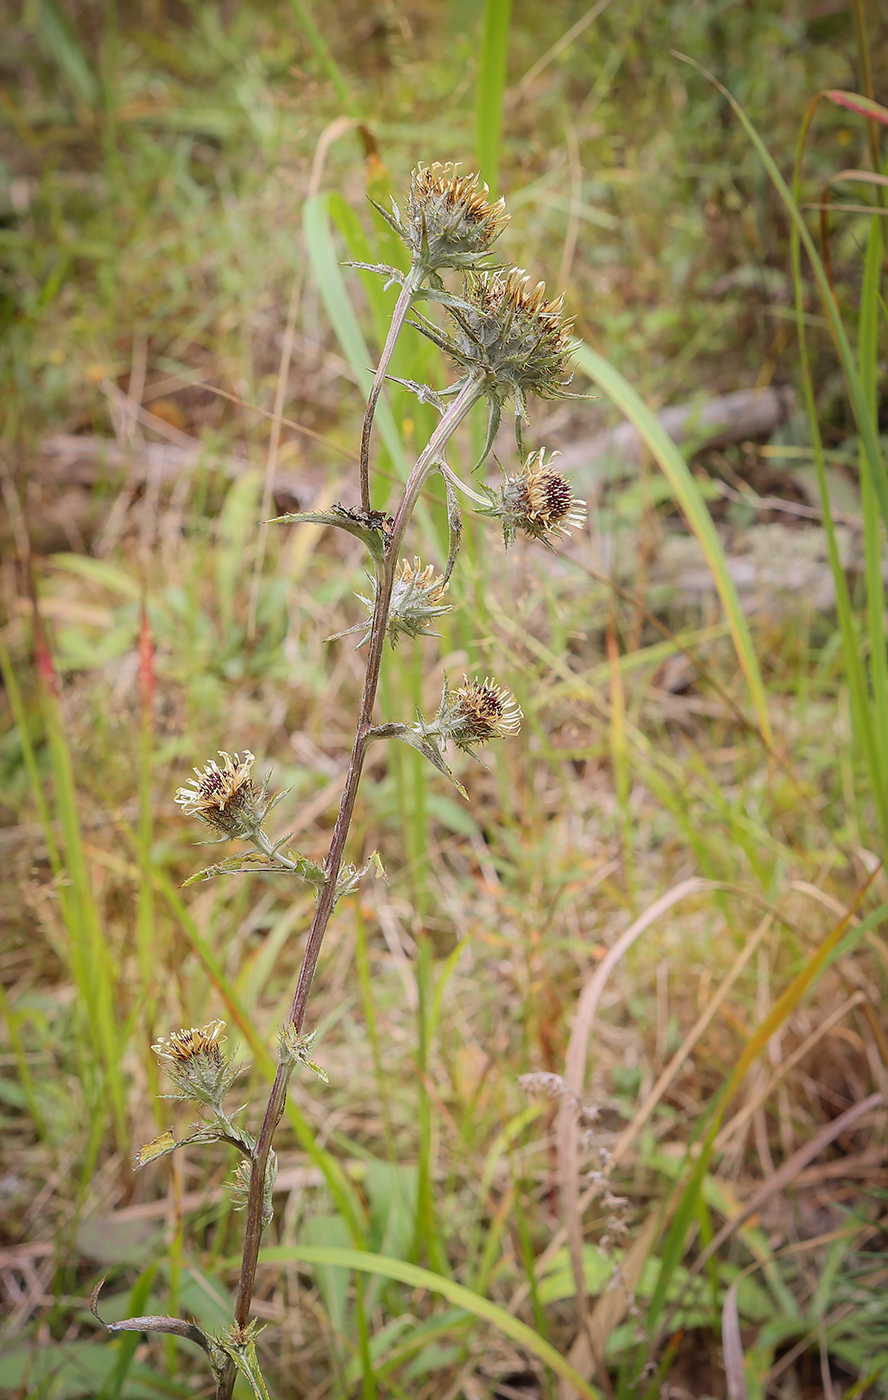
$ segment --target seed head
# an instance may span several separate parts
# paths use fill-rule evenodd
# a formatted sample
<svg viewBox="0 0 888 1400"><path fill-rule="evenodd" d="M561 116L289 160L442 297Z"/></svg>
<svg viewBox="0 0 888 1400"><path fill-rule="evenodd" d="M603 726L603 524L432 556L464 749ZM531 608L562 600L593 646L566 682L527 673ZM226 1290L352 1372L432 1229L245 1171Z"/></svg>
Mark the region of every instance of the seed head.
<svg viewBox="0 0 888 1400"><path fill-rule="evenodd" d="M456 692L454 709L460 728L451 736L456 739L458 734L460 742L478 742L519 732L522 713L513 696L506 688L498 686L487 676L483 682L464 677L464 683Z"/></svg>
<svg viewBox="0 0 888 1400"><path fill-rule="evenodd" d="M394 219L390 221L410 250L415 264L432 273L448 269L469 269L481 263L508 221L503 199L490 202L488 185L482 183L477 174L459 175L457 164L435 162L430 166L419 165L412 173L403 220L393 200Z"/></svg>
<svg viewBox="0 0 888 1400"><path fill-rule="evenodd" d="M198 1057L204 1056L218 1066L222 1061L222 1052L220 1048L220 1038L223 1042L227 1038L221 1035L226 1025L224 1021L217 1019L203 1027L184 1029L172 1032L169 1037L162 1037L152 1048L160 1059L186 1064Z"/></svg>
<svg viewBox="0 0 888 1400"><path fill-rule="evenodd" d="M550 536L568 535L571 529L582 528L587 516L585 501L573 497L570 482L553 467L554 455L547 463L544 448L526 458L518 474L507 477L501 489L498 504L480 513L500 518L507 549L514 541L518 530L550 547Z"/></svg>
<svg viewBox="0 0 888 1400"><path fill-rule="evenodd" d="M218 751L225 763L221 768L214 760L210 760L202 771L195 766L190 786L177 789L175 800L187 815L194 816L226 837L249 836L261 822L267 808L263 811L264 789L259 790L251 775L254 755L246 750L243 758L236 752L233 757L225 751Z"/></svg>
<svg viewBox="0 0 888 1400"><path fill-rule="evenodd" d="M219 1107L239 1071L223 1055L220 1044L226 1038L222 1035L226 1022L215 1020L206 1026L175 1031L168 1037L161 1037L152 1048L180 1092L169 1097L193 1100Z"/></svg>
<svg viewBox="0 0 888 1400"><path fill-rule="evenodd" d="M500 687L490 678L469 680L465 675L462 686L452 690L445 680L438 712L430 725L421 719L415 730L424 737L452 742L469 753L474 745L519 732L522 713L512 694L504 687Z"/></svg>

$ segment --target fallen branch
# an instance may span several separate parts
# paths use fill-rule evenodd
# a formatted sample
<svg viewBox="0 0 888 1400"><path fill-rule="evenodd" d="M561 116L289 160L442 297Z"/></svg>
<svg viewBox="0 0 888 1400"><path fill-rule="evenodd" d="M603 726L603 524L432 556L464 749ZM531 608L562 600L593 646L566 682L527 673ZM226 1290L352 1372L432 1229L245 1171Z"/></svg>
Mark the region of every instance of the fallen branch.
<svg viewBox="0 0 888 1400"><path fill-rule="evenodd" d="M792 389L771 387L760 390L743 390L711 399L669 406L659 413L658 421L675 443L693 452L733 442L768 436L794 412L795 397ZM624 422L585 441L572 444L561 452L564 469L580 474L609 460L636 466L642 462L645 449L638 430L630 422Z"/></svg>

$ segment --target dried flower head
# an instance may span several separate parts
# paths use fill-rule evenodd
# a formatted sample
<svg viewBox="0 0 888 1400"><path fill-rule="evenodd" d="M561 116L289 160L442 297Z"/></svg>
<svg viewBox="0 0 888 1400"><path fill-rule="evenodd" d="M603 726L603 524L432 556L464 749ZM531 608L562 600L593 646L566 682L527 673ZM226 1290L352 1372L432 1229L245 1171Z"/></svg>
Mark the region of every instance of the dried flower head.
<svg viewBox="0 0 888 1400"><path fill-rule="evenodd" d="M219 1108L239 1071L238 1067L231 1065L220 1048L226 1022L215 1019L205 1027L176 1030L167 1037L161 1037L152 1048L180 1092L169 1097L194 1100Z"/></svg>
<svg viewBox="0 0 888 1400"><path fill-rule="evenodd" d="M507 477L501 489L498 504L479 512L501 520L506 548L513 543L519 530L551 548L549 536L568 535L571 529L581 528L587 519L585 502L573 496L570 482L553 467L554 453L547 463L544 448L528 457L517 474Z"/></svg>
<svg viewBox="0 0 888 1400"><path fill-rule="evenodd" d="M456 164L435 162L430 166L419 165L412 173L404 215L392 199L392 215L380 211L410 249L414 264L429 274L448 269L470 269L482 262L509 220L503 199L490 202L488 186L475 174L460 175Z"/></svg>
<svg viewBox="0 0 888 1400"><path fill-rule="evenodd" d="M429 725L421 718L414 730L425 739L441 739L469 752L474 745L519 732L522 713L512 694L504 687L500 687L490 678L469 680L465 675L461 686L453 690L445 680L437 715Z"/></svg>
<svg viewBox="0 0 888 1400"><path fill-rule="evenodd" d="M182 787L177 790L175 800L187 815L194 816L226 837L249 836L261 822L267 808L263 809L265 789L259 790L251 775L254 755L247 750L242 758L237 752L232 756L223 750L218 753L224 761L222 768L214 760L210 760L202 771L196 767L190 787Z"/></svg>

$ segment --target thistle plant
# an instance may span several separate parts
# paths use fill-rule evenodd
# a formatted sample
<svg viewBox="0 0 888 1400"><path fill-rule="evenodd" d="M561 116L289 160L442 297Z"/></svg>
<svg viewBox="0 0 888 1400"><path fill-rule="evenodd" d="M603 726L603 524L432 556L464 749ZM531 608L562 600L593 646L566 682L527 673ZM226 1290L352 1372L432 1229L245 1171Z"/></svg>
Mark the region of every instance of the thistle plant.
<svg viewBox="0 0 888 1400"><path fill-rule="evenodd" d="M294 1070L306 1069L324 1081L326 1077L313 1058L313 1034L304 1030L309 995L326 930L337 901L382 865L375 854L361 867L345 863L346 845L368 747L374 742L392 738L411 745L451 779L445 756L452 747L477 758L477 748L515 735L523 715L509 689L491 676L445 680L435 715L378 721L374 710L385 647L434 635L434 624L450 607L450 588L462 533L457 479L446 463L446 446L474 406L484 399L488 406L488 431L479 467L490 453L504 404L514 403L518 461L507 469L500 490L467 488L486 515L500 522L507 547L521 533L548 546L585 522L585 508L542 448L526 456L522 437L530 396L553 398L568 393L572 339L561 300L552 300L519 269L494 267L492 249L507 220L502 200L493 203L476 175L461 176L453 165L435 165L414 170L404 207L379 211L403 241L412 260L406 274L384 266L373 269L401 286L363 420L359 504L282 516L280 522L311 522L340 529L363 541L368 553L370 588L359 596L366 617L354 627L365 663L364 684L339 809L325 861L320 865L266 832L267 818L284 794L273 795L253 777L254 754L219 752L174 795L184 814L202 824L212 843L240 842L249 847L194 874L193 880L261 869L296 878L315 888L315 902L301 967L286 1022L279 1032L277 1074L255 1135L240 1123L244 1110L224 1106L239 1072L223 1053L223 1022L171 1032L154 1047L178 1098L195 1104L200 1120L182 1140L167 1132L140 1150L135 1162L142 1167L182 1145L224 1142L240 1154L233 1188L234 1200L245 1215L243 1254L232 1325L223 1335L211 1336L179 1318L152 1317L111 1324L111 1329L164 1332L188 1337L204 1349L214 1373L217 1400L230 1400L238 1371L260 1398L266 1393L257 1362L251 1306L262 1234L271 1220L276 1161L273 1144ZM446 331L423 316L412 323L450 355L458 375L443 393L415 383L406 385L441 415L404 486L393 516L373 508L370 491L369 453L374 412L395 344L417 300L437 301L450 325ZM449 553L443 569L401 551L417 500L435 472L443 476L449 519ZM458 292L446 289L443 275L463 274Z"/></svg>

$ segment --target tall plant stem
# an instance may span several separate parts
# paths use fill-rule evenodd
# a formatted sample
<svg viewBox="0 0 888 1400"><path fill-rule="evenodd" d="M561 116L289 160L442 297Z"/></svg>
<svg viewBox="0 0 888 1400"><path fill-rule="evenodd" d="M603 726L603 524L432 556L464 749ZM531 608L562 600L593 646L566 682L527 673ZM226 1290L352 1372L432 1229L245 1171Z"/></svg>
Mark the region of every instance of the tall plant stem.
<svg viewBox="0 0 888 1400"><path fill-rule="evenodd" d="M394 309L383 349L374 376L363 420L360 453L360 484L362 509L366 511L371 508L369 462L371 431L376 408L397 341L418 289L424 279L424 271L414 265L405 277Z"/></svg>
<svg viewBox="0 0 888 1400"><path fill-rule="evenodd" d="M317 902L288 1019L298 1035L302 1030L306 1008L326 929L336 901L336 886L358 792L367 745L371 740L371 731L396 564L402 539L425 481L441 460L448 440L484 392L480 380L469 380L442 416L407 480L394 520L384 560L379 567L364 686L348 771L325 865L326 878ZM293 1064L279 1064L252 1157L241 1270L235 1307L235 1324L242 1330L248 1325L263 1227L264 1183L273 1136L284 1111ZM216 1400L231 1400L236 1374L235 1363L229 1359L218 1384Z"/></svg>

